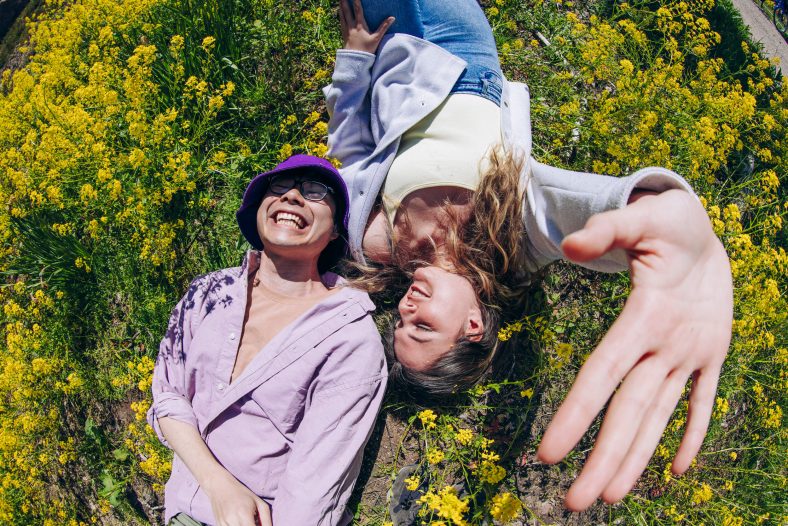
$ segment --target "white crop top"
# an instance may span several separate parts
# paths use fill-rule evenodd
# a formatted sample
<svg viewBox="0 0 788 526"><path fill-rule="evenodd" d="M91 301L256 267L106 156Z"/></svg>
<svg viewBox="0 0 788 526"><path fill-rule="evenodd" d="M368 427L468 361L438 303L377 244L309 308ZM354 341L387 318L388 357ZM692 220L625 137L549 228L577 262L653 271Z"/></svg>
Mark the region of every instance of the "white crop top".
<svg viewBox="0 0 788 526"><path fill-rule="evenodd" d="M396 213L406 196L416 190L438 186L454 186L476 191L482 174L487 170L487 156L492 146L501 143L501 114L500 107L488 99L473 94L461 93L451 95L435 110L411 128L402 136L397 154L391 165L382 189L382 204L389 221L393 226Z"/></svg>

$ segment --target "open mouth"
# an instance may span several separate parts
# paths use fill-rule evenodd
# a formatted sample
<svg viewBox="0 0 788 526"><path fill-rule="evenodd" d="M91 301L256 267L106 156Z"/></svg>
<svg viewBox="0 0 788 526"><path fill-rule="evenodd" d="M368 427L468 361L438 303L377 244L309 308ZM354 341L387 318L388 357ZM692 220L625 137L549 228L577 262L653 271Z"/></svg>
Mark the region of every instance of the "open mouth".
<svg viewBox="0 0 788 526"><path fill-rule="evenodd" d="M287 226L298 229L303 229L305 226L305 222L303 218L295 214L289 212L281 211L275 214L273 218L277 225Z"/></svg>

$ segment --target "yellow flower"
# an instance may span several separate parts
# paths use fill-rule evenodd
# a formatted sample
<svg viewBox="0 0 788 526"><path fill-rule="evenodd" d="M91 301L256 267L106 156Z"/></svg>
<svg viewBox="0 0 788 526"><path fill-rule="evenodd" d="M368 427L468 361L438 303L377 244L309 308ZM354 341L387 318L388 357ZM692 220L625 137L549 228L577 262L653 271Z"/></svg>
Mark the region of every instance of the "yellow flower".
<svg viewBox="0 0 788 526"><path fill-rule="evenodd" d="M142 150L138 148L134 148L130 154L128 158L132 168L137 169L144 167L148 164L148 160Z"/></svg>
<svg viewBox="0 0 788 526"><path fill-rule="evenodd" d="M497 495L493 497L490 512L494 519L502 523L507 523L519 516L522 509L522 504L520 500L511 493L506 492Z"/></svg>
<svg viewBox="0 0 788 526"><path fill-rule="evenodd" d="M478 476L481 481L491 484L496 484L502 480L506 475L505 469L488 460L484 460L476 471Z"/></svg>
<svg viewBox="0 0 788 526"><path fill-rule="evenodd" d="M176 56L183 50L185 41L183 36L179 35L175 35L171 38L169 47L170 53L174 56Z"/></svg>
<svg viewBox="0 0 788 526"><path fill-rule="evenodd" d="M426 454L427 459L430 464L437 464L444 460L445 456L442 450L433 449L429 449Z"/></svg>
<svg viewBox="0 0 788 526"><path fill-rule="evenodd" d="M425 504L432 511L436 512L438 517L449 520L456 526L467 526L468 522L464 520L463 515L469 510L468 497L462 499L458 498L456 489L450 486L445 487L437 494L432 491L430 491L421 497L418 502Z"/></svg>
<svg viewBox="0 0 788 526"><path fill-rule="evenodd" d="M410 491L414 491L419 487L420 483L420 479L419 477L414 475L405 479L404 484L405 482L405 487Z"/></svg>
<svg viewBox="0 0 788 526"><path fill-rule="evenodd" d="M455 435L455 439L459 444L464 445L468 445L472 441L473 437L473 432L469 429L460 429Z"/></svg>
<svg viewBox="0 0 788 526"><path fill-rule="evenodd" d="M710 501L713 495L711 487L707 483L702 483L700 487L694 490L691 500L693 504L701 504Z"/></svg>
<svg viewBox="0 0 788 526"><path fill-rule="evenodd" d="M292 145L288 144L285 144L280 148L279 153L279 160L282 161L288 158L293 155L293 149Z"/></svg>
<svg viewBox="0 0 788 526"><path fill-rule="evenodd" d="M729 404L728 400L717 396L715 403L716 408L715 409L715 416L719 418L724 415L729 411Z"/></svg>
<svg viewBox="0 0 788 526"><path fill-rule="evenodd" d="M226 97L230 96L234 93L235 89L235 85L233 82L229 81L219 86L222 91L222 95Z"/></svg>
<svg viewBox="0 0 788 526"><path fill-rule="evenodd" d="M220 95L215 95L210 97L208 103L208 107L209 111L217 111L221 109L224 105L224 98Z"/></svg>
<svg viewBox="0 0 788 526"><path fill-rule="evenodd" d="M216 41L216 39L212 36L206 36L202 41L201 45L203 49L206 53L210 53L214 49Z"/></svg>
<svg viewBox="0 0 788 526"><path fill-rule="evenodd" d="M422 424L425 429L433 429L436 427L436 423L437 415L430 409L426 409L422 411L416 416L421 420Z"/></svg>

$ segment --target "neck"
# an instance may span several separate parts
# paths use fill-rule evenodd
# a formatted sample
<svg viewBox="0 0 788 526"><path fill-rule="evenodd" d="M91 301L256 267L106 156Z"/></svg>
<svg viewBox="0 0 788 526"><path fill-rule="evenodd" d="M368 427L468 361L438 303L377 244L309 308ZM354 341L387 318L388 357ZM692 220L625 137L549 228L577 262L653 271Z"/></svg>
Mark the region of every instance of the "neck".
<svg viewBox="0 0 788 526"><path fill-rule="evenodd" d="M298 258L294 259L287 258L274 254L268 254L264 250L261 254L260 265L257 271L257 277L265 287L275 292L292 297L305 297L324 292L328 289L322 282L317 265L317 259L306 261Z"/></svg>
<svg viewBox="0 0 788 526"><path fill-rule="evenodd" d="M472 192L464 188L444 186L416 190L408 194L402 202L402 206L394 222L394 235L398 244L404 244L412 249L418 250L427 248L432 257L428 258L429 262L448 269L453 267L446 251L446 239L452 227L460 229L468 222L473 209Z"/></svg>

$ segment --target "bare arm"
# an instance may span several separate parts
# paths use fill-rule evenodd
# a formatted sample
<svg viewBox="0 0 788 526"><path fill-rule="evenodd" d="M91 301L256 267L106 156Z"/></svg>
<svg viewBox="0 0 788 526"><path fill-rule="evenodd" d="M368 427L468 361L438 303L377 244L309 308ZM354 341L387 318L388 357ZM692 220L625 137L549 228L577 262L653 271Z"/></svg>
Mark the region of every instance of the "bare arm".
<svg viewBox="0 0 788 526"><path fill-rule="evenodd" d="M186 465L210 500L213 512L218 526L272 526L270 508L265 502L243 485L217 461L194 426L168 417L163 417L158 420L161 431L171 448Z"/></svg>

